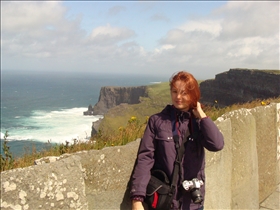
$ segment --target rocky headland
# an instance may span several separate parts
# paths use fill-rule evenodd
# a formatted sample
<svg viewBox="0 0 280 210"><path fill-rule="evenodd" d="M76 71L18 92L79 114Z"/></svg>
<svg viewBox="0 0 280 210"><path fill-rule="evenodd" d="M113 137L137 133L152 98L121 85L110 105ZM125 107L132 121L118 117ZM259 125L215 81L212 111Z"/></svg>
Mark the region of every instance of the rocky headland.
<svg viewBox="0 0 280 210"><path fill-rule="evenodd" d="M276 97L280 96L280 70L266 70L240 69L230 69L230 70L216 75L215 79L211 79L201 82L200 87L202 99L201 100L202 103L210 105L218 105L219 107L223 107L231 105L237 103L243 103L252 101L258 99L264 99Z"/></svg>
<svg viewBox="0 0 280 210"><path fill-rule="evenodd" d="M86 115L88 114L91 115L104 115L110 108L114 107L123 103L132 104L136 104L140 102L139 99L141 97L147 97L147 87L145 86L131 87L116 87L106 86L108 87L103 87L101 88L98 102L97 102L92 109L91 105L90 104L88 111L83 113Z"/></svg>

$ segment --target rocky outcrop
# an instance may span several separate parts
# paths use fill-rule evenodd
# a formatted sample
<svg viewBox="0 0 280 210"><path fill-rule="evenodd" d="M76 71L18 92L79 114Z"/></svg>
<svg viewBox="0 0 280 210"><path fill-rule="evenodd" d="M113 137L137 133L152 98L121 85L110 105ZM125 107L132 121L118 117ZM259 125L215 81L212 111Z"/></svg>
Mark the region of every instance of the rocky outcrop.
<svg viewBox="0 0 280 210"><path fill-rule="evenodd" d="M136 104L140 102L140 100L139 102L140 97L147 97L147 87L145 86L140 86L136 87L101 87L98 103L96 103L92 110L91 114L96 115L104 115L109 109L122 103L132 104Z"/></svg>
<svg viewBox="0 0 280 210"><path fill-rule="evenodd" d="M93 115L93 108L91 104L88 106L88 110L84 112L84 115Z"/></svg>
<svg viewBox="0 0 280 210"><path fill-rule="evenodd" d="M55 209L114 210L126 210L131 209L127 186L135 161L140 139L123 146L109 147L100 150L84 151L58 158L51 157L38 160L35 166L1 172L1 210L18 209L30 210L49 209ZM214 153L206 151L206 165L205 170L207 178L205 209L269 209L260 207L264 201L274 205L272 209L280 209L278 197L279 193L275 195L275 203L264 200L273 193L280 181L280 175L279 171L280 165L280 104L272 104L251 109L242 109L229 112L217 119L215 123L224 135L225 146L222 151Z"/></svg>
<svg viewBox="0 0 280 210"><path fill-rule="evenodd" d="M228 106L236 103L240 103L249 102L258 99L265 99L274 97L278 97L280 94L280 70L269 71L242 69L230 69L229 71L222 73L216 75L215 79L203 81L200 85L201 95L202 97L201 102L205 104L212 105L217 105L217 104L221 107Z"/></svg>

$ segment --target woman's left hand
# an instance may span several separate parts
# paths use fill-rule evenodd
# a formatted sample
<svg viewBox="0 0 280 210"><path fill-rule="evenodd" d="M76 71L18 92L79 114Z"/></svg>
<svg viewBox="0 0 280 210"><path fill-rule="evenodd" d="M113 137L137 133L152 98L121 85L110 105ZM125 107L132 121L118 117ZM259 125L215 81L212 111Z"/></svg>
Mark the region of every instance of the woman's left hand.
<svg viewBox="0 0 280 210"><path fill-rule="evenodd" d="M207 117L203 110L202 110L200 102L197 102L197 107L192 110L192 111L195 116L195 117L200 119L206 117Z"/></svg>

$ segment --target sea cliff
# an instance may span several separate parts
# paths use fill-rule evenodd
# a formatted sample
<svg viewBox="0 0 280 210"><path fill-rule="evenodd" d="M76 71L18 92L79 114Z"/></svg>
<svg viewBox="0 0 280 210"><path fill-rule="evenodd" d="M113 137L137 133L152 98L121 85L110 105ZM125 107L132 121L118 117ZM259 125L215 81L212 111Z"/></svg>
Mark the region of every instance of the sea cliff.
<svg viewBox="0 0 280 210"><path fill-rule="evenodd" d="M217 105L220 107L228 106L237 103L243 103L252 101L258 99L264 99L276 97L280 96L280 70L273 70L269 71L249 69L230 69L230 70L216 75L214 79L204 81L200 83L201 97L202 95L201 102L210 105Z"/></svg>
<svg viewBox="0 0 280 210"><path fill-rule="evenodd" d="M99 99L92 109L93 110L88 110L91 115L104 115L110 108L114 107L123 103L132 104L136 104L140 102L139 99L141 97L147 97L147 87L145 86L131 87L113 87L110 86L106 87L102 87L100 91Z"/></svg>

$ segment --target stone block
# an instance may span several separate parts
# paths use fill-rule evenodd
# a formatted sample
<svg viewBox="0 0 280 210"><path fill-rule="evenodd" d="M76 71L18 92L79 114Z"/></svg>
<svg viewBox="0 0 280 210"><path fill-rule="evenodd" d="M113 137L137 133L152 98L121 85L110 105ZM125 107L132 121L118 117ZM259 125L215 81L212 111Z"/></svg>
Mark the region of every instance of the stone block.
<svg viewBox="0 0 280 210"><path fill-rule="evenodd" d="M277 176L275 176L277 173L277 134L278 136L277 127L277 121L276 104L272 104L264 107L258 107L250 110L254 117L256 122L256 139L257 149L258 163L259 185L259 204L263 201L272 193L274 188L277 184Z"/></svg>
<svg viewBox="0 0 280 210"><path fill-rule="evenodd" d="M6 171L1 173L1 210L10 209L21 209L25 210L30 209L34 210L55 209L76 210L78 209L83 210L87 210L88 208L85 191L85 185L79 156L72 155L71 157L51 163Z"/></svg>
<svg viewBox="0 0 280 210"><path fill-rule="evenodd" d="M258 209L259 205L258 165L257 151L256 142L256 124L255 119L248 109L240 109L235 111L229 112L222 116L225 119L229 117L231 121L232 137L232 167L231 172L232 174L231 179L231 209ZM250 202L247 202L249 198Z"/></svg>
<svg viewBox="0 0 280 210"><path fill-rule="evenodd" d="M140 138L135 141L130 143L125 146L118 146L105 148L101 150L94 150L79 154L85 175L86 191L89 209L120 209L121 203L123 207L124 206L128 206L130 203L127 192L127 185L135 162L138 149L140 141Z"/></svg>
<svg viewBox="0 0 280 210"><path fill-rule="evenodd" d="M232 140L231 135L232 137L231 123L230 119L219 119L215 121L216 124L223 134L225 143L223 150L218 152L212 152L206 151L206 166L205 170L206 178L206 190L205 201L204 205L206 210L215 209L231 209L231 183L232 175L231 171L232 167Z"/></svg>

